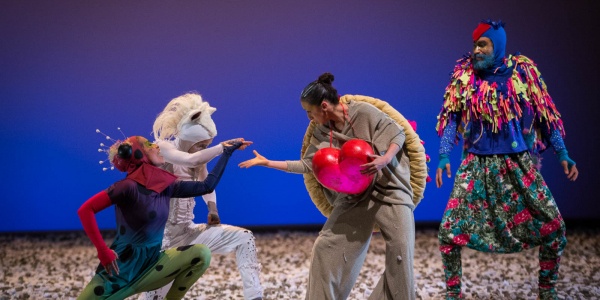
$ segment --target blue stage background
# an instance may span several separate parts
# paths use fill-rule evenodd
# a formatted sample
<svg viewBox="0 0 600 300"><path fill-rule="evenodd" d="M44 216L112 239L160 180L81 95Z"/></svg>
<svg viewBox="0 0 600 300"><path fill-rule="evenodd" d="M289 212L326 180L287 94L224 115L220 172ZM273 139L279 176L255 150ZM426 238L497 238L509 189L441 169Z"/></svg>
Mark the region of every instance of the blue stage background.
<svg viewBox="0 0 600 300"><path fill-rule="evenodd" d="M323 72L333 72L339 94L359 94L384 99L418 125L418 131L432 160L430 175L434 178L439 144L435 126L444 90L455 61L472 48L471 34L480 19L501 19L507 23L507 53L518 51L537 62L566 125L568 150L581 172L577 182L568 182L552 150L545 153L543 173L565 218L600 218L596 194L598 161L595 149L598 138L598 27L593 7L561 1L525 2L437 1L222 1L3 1L0 10L0 117L2 166L1 187L0 231L74 230L82 228L76 212L82 202L125 176L116 171L101 172L99 143L106 142L96 129L118 138L118 126L128 135L142 135L149 138L154 118L172 98L189 91L198 91L217 111L213 116L219 132L216 142L241 136L256 143L250 149L235 153L216 192L222 222L237 225L315 224L326 221L309 199L301 176L260 167L240 170L236 164L253 157L252 149L273 160L299 159L301 143L308 121L299 103L300 91ZM439 190L432 181L415 213L416 221L440 220L454 181L444 177L445 185ZM114 228L114 213L112 208L97 214L100 228ZM205 222L207 209L200 198L195 210L197 222ZM452 154L452 173L459 164L460 146Z"/></svg>

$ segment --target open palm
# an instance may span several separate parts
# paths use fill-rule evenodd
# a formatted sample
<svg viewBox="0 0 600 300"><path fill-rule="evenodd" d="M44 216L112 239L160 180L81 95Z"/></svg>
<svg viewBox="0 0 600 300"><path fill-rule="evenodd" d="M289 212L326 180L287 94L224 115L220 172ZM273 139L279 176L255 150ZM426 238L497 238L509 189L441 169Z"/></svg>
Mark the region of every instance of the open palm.
<svg viewBox="0 0 600 300"><path fill-rule="evenodd" d="M268 161L265 157L261 156L255 149L253 152L256 156L255 158L245 161L239 164L239 167L242 168L247 168L258 165L261 166L266 166Z"/></svg>

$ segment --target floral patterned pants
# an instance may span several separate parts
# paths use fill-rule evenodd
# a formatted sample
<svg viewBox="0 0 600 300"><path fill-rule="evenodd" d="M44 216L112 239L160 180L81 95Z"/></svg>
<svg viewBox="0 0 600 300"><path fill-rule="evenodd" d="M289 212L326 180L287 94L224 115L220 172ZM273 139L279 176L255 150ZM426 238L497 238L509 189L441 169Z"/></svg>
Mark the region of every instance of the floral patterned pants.
<svg viewBox="0 0 600 300"><path fill-rule="evenodd" d="M560 258L567 241L565 237L565 225L554 200L545 182L531 160L529 153L525 151L520 153L495 155L478 155L470 153L462 163L456 175L454 187L444 213L439 232L440 249L443 261L446 280L448 299L461 299L461 250L463 246L479 251L498 253L512 253L539 246L539 295L541 299L557 299L554 285L557 280Z"/></svg>

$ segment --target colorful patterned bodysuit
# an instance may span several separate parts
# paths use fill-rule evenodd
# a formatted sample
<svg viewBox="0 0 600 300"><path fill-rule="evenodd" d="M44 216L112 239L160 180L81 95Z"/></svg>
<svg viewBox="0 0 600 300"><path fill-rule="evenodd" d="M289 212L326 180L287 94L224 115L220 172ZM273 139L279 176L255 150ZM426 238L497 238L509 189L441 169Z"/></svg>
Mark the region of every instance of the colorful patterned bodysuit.
<svg viewBox="0 0 600 300"><path fill-rule="evenodd" d="M95 275L78 299L123 299L135 294L160 288L173 280L173 284L167 295L167 299L181 299L208 267L210 260L210 251L205 245L192 245L169 249L161 253L164 228L169 215L169 205L171 197L196 197L213 191L225 169L228 160L232 153L239 145L225 151L205 181L175 181L159 194L128 178L121 180L92 198L101 201L106 201L106 205L101 205L99 209L93 209L94 213L114 204L117 223L117 236L110 248L118 254L117 262L120 274L110 276L103 266L99 265ZM86 216L80 208L80 217Z"/></svg>

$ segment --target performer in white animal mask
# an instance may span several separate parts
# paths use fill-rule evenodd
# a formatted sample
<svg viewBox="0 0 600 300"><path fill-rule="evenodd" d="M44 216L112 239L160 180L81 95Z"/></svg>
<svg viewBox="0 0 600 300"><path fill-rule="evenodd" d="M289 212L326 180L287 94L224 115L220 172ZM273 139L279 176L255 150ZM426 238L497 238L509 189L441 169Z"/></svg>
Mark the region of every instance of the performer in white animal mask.
<svg viewBox="0 0 600 300"><path fill-rule="evenodd" d="M171 100L155 121L153 128L154 137L166 162L163 168L176 175L183 180L203 180L208 174L206 163L222 153L223 147L238 139L230 140L208 148L217 133L215 124L210 115L217 110L203 101L200 95L195 93L189 93ZM261 266L258 262L254 238L252 232L246 229L229 225L220 224L216 202L216 192L202 196L209 210L206 224L195 224L193 210L195 203L195 198L171 198L169 217L165 230L162 247L164 249L195 244L204 244L210 249L212 254L225 254L235 251L239 270L243 283L245 299L262 299L262 290L259 279ZM160 289L142 294L139 300L163 299L170 288L170 284ZM245 141L240 150L253 143Z"/></svg>

